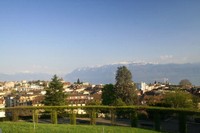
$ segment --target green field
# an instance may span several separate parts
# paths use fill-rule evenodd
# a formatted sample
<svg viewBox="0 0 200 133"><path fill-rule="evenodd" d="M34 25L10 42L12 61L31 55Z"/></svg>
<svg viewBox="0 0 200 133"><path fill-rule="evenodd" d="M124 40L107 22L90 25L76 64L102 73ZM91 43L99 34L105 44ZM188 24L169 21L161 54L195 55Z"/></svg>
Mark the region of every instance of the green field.
<svg viewBox="0 0 200 133"><path fill-rule="evenodd" d="M134 128L128 127L110 126L100 126L80 125L72 126L74 125L60 124L55 125L51 124L36 124L34 129L34 125L33 123L17 122L1 122L0 125L0 127L2 131L2 133L157 133L159 132L149 130Z"/></svg>

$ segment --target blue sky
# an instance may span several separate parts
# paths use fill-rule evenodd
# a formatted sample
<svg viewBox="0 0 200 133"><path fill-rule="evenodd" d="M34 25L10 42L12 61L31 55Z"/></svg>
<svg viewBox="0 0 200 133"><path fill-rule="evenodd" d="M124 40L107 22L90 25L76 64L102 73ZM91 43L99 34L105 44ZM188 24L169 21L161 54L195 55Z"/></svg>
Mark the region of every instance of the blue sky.
<svg viewBox="0 0 200 133"><path fill-rule="evenodd" d="M161 63L200 63L200 1L196 0L185 1L183 0L97 0L9 0L1 0L0 5L0 73L37 72L35 73L65 74L75 69L80 67L100 65L126 61L141 61Z"/></svg>

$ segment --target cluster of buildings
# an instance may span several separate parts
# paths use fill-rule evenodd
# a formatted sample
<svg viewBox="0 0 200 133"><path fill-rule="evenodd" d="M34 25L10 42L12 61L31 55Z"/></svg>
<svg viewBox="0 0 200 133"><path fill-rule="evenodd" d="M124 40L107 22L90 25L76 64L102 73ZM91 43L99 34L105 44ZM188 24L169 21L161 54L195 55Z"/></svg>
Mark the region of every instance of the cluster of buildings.
<svg viewBox="0 0 200 133"><path fill-rule="evenodd" d="M48 87L49 82L47 81L30 81L28 82L25 80L21 81L11 82L0 82L0 108L10 107L23 106L43 106L43 102L45 94L46 94L45 87ZM84 106L89 105L92 103L101 103L101 97L103 86L104 85L94 85L87 83L74 83L66 82L62 80L64 92L67 93L66 103L68 103L68 106ZM155 102L155 103L161 99L163 94L173 89L173 87L168 84L157 83L151 84L147 84L143 82L136 84L137 92L139 93L137 93L140 98L140 103L144 105L149 103L150 102ZM192 94L193 93L200 96L200 89L190 89ZM79 114L85 114L85 111L80 109L81 110L77 110L78 115ZM5 113L4 111L0 111L0 117L5 117Z"/></svg>
<svg viewBox="0 0 200 133"><path fill-rule="evenodd" d="M43 102L46 92L44 87L48 87L49 82L47 81L32 81L28 82L24 80L23 81L11 82L0 82L0 108L10 107L23 106L43 106ZM63 88L65 93L68 95L66 99L66 103L68 103L68 106L85 106L93 102L100 102L101 100L101 96L103 85L92 85L88 83L84 83L78 84L74 83L66 82L63 80L60 81L63 83ZM5 117L5 113L3 110L2 114L0 111L0 117ZM78 113L81 114L86 113L82 110L78 110Z"/></svg>

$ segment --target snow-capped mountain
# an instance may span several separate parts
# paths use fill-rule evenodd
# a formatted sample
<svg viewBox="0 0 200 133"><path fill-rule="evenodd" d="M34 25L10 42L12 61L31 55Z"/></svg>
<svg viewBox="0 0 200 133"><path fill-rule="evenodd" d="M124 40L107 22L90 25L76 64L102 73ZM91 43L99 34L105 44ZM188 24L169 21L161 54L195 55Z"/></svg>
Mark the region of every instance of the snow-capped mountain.
<svg viewBox="0 0 200 133"><path fill-rule="evenodd" d="M78 78L83 82L89 82L95 84L101 84L114 83L115 81L115 77L116 71L119 66L127 66L127 67L132 73L134 83L135 82L141 82L152 83L156 81L161 82L167 81L174 84L178 84L182 79L188 79L195 85L200 85L200 63L193 64L187 63L189 64L159 64L155 63L137 62L119 62L121 63L116 63L98 66L87 67L81 68L76 69L70 73L64 76L64 80L72 82L76 82ZM0 74L0 81L11 81L30 80L51 80L51 79L53 75L42 73L18 73L16 74Z"/></svg>
<svg viewBox="0 0 200 133"><path fill-rule="evenodd" d="M159 64L155 63L135 62L122 62L118 63L114 63L109 65L105 65L94 67L89 67L81 68L77 69L70 73L65 76L65 80L73 82L76 82L78 78L82 81L84 82L88 82L96 84L101 84L114 83L115 81L115 74L118 67L121 66L125 65L132 73L134 82L140 82L142 81L148 83L152 83L155 81L163 82L167 80L172 83L174 84L178 84L182 79L188 79L195 85L200 85L200 64L189 64L191 63L185 64Z"/></svg>

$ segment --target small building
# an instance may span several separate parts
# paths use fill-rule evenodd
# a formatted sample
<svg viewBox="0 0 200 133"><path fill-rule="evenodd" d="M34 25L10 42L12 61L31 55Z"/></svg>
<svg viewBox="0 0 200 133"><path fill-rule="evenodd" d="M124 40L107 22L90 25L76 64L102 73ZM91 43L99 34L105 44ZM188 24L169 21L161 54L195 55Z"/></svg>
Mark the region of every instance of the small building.
<svg viewBox="0 0 200 133"><path fill-rule="evenodd" d="M146 82L142 82L140 83L136 83L136 86L138 90L140 90L144 92L150 91L154 89L154 86L151 86L145 83Z"/></svg>
<svg viewBox="0 0 200 133"><path fill-rule="evenodd" d="M77 94L78 93L74 94L70 94L67 98L68 99L66 99L69 106L84 106L92 100L94 99L94 97L89 95ZM82 109L78 109L74 111L77 112L79 114L86 114L86 111Z"/></svg>

